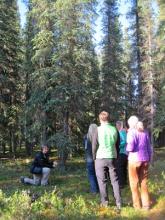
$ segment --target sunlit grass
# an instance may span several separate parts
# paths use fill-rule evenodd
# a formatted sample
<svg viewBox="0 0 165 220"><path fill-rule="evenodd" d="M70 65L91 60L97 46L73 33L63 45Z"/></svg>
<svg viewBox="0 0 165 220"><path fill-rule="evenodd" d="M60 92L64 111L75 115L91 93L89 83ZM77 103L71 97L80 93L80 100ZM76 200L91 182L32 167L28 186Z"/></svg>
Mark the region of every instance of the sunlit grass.
<svg viewBox="0 0 165 220"><path fill-rule="evenodd" d="M116 213L114 201L111 188L109 190L110 206L107 208L103 208L99 206L100 200L99 195L93 195L89 193L89 185L87 180L85 164L83 158L75 158L68 161L67 170L63 173L56 169L51 171L50 185L46 187L23 185L19 182L20 175L29 176L29 170L31 159L26 158L14 160L2 160L0 163L0 210L0 220L38 220L42 219L46 220L65 219L93 219L132 220L165 220L165 149L159 149L157 152L156 160L154 164L150 169L150 173L149 188L152 200L153 200L153 206L151 210L147 212L142 210L137 211L132 208L132 201L129 186L122 190L123 207L120 214ZM36 200L32 202L32 195L36 195Z"/></svg>

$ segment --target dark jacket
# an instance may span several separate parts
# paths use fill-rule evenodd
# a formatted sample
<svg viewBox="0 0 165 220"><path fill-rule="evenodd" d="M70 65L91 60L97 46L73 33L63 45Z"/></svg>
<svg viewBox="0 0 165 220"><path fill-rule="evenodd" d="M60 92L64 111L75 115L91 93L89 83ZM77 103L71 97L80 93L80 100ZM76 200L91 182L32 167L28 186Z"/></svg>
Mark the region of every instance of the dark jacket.
<svg viewBox="0 0 165 220"><path fill-rule="evenodd" d="M38 152L40 153L37 153L30 169L30 172L34 174L42 174L42 168L44 167L53 168L53 162L49 161L49 155L47 154L43 154L43 152Z"/></svg>
<svg viewBox="0 0 165 220"><path fill-rule="evenodd" d="M93 162L92 149L92 145L90 141L87 137L87 135L85 135L83 141L85 149L85 158L87 163L89 163Z"/></svg>

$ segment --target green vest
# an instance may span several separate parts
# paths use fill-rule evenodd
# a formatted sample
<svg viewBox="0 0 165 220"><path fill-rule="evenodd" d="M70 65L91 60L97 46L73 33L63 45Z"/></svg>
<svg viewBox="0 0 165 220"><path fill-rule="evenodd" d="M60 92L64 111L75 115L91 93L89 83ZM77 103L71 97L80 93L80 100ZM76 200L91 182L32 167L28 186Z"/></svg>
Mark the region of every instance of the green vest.
<svg viewBox="0 0 165 220"><path fill-rule="evenodd" d="M100 159L107 158L111 159L113 158L117 158L116 144L117 138L117 129L115 127L108 123L104 124L102 124L102 125L98 127L98 139L99 147L97 151L96 158Z"/></svg>

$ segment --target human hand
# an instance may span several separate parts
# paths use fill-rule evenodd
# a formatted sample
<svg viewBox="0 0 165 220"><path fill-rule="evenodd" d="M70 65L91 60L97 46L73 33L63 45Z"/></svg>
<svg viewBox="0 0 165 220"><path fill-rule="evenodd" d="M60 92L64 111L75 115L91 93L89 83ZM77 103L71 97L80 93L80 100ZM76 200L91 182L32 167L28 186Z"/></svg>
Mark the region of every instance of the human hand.
<svg viewBox="0 0 165 220"><path fill-rule="evenodd" d="M58 163L57 161L53 161L53 167L57 167Z"/></svg>

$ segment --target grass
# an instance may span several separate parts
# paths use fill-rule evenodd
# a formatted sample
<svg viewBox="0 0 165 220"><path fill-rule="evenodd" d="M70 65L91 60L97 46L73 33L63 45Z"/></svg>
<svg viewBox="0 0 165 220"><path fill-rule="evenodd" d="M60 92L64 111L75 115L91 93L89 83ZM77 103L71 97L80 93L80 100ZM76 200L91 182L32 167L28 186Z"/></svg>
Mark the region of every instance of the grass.
<svg viewBox="0 0 165 220"><path fill-rule="evenodd" d="M114 210L115 206L111 188L109 188L110 206L107 208L101 208L99 205L100 202L99 195L93 195L89 193L88 194L89 186L86 175L85 164L83 158L75 158L68 161L67 170L64 174L57 170L52 170L50 178L50 185L45 187L37 186L22 185L19 181L20 176L29 176L29 168L31 161L28 159L24 159L8 160L10 159L1 160L0 165L0 220L38 220L45 219L43 220L68 219L93 219L130 220L165 220L165 148L160 149L157 148L154 166L150 167L150 172L149 189L153 203L153 208L149 211L135 211L131 206L132 204L129 186L122 191L123 207L121 213L119 214ZM33 203L32 199L32 194L38 197Z"/></svg>

